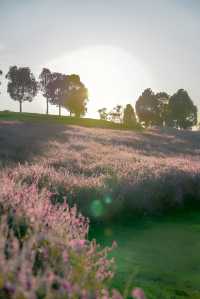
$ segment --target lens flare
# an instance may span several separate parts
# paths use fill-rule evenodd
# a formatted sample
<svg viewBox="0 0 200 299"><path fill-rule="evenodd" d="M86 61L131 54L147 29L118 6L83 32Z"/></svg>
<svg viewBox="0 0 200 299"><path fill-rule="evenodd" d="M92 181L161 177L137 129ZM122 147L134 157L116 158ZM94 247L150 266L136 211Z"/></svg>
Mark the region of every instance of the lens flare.
<svg viewBox="0 0 200 299"><path fill-rule="evenodd" d="M104 199L104 202L108 205L112 203L112 198L110 196L106 196Z"/></svg>
<svg viewBox="0 0 200 299"><path fill-rule="evenodd" d="M92 216L96 217L100 217L104 212L104 208L102 202L99 200L94 200L91 205L91 212Z"/></svg>

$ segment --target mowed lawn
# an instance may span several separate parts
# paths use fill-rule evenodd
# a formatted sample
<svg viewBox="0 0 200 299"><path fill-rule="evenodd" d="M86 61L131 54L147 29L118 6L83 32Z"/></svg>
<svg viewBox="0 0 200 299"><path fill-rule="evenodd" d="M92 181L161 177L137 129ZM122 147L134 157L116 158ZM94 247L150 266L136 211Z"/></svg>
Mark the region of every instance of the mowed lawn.
<svg viewBox="0 0 200 299"><path fill-rule="evenodd" d="M100 244L104 246L111 246L114 239L118 245L111 256L115 258L116 264L116 274L111 286L118 288L123 292L125 287L128 294L133 286L139 286L145 289L148 298L161 298L165 299L180 298L200 298L200 212L189 211L168 216L156 217L146 217L130 220L125 223L110 223L91 226L90 237L95 237Z"/></svg>
<svg viewBox="0 0 200 299"><path fill-rule="evenodd" d="M34 182L41 188L45 187L53 193L52 200L56 203L61 203L66 200L72 205L77 204L79 211L91 218L90 237L96 238L101 244L110 245L113 240L117 240L118 246L112 254L116 257L116 276L113 281L113 285L118 288L140 285L145 288L150 298L200 298L200 215L198 211L200 196L200 133L196 132L171 130L167 129L138 132L86 127L59 123L49 117L48 122L37 120L36 114L33 121L22 119L16 115L7 119L4 114L0 121L0 182L5 175L9 175L16 184L25 184L29 185Z"/></svg>

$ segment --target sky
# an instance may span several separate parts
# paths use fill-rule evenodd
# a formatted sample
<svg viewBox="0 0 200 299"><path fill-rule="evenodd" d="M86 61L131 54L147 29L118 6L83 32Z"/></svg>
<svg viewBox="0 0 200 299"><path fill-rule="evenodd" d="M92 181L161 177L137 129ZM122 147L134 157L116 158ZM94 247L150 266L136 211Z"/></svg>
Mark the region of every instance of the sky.
<svg viewBox="0 0 200 299"><path fill-rule="evenodd" d="M67 74L78 73L89 91L88 116L95 116L98 109L104 107L110 109L118 104L125 105L129 103L134 104L139 96L145 88L152 88L155 92L165 91L172 95L180 88L186 89L194 102L200 109L200 78L199 74L200 66L200 0L72 0L0 0L0 68L6 75L10 65L29 66L37 77L43 67L48 67L53 71L63 72ZM0 110L8 109L14 111L19 111L18 103L9 98L6 92L6 80L3 80L0 98ZM45 99L39 94L33 102L24 104L23 111L45 113ZM50 113L57 113L57 107L51 106Z"/></svg>

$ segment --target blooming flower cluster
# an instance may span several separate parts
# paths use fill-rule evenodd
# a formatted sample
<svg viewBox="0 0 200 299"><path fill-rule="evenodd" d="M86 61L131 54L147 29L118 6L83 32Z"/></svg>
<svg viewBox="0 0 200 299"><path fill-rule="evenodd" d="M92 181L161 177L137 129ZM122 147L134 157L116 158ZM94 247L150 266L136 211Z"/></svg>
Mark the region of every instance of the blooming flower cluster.
<svg viewBox="0 0 200 299"><path fill-rule="evenodd" d="M68 298L100 298L104 296L106 284L113 276L113 260L108 259L107 254L113 248L106 248L102 249L96 244L95 240L91 241L87 240L88 226L88 220L78 213L76 207L70 208L66 203L60 206L51 204L51 193L44 189L39 191L36 185L24 186L16 183L8 176L4 176L0 182L0 204L1 208L0 239L0 298L24 299L57 298L61 299ZM114 291L114 298L121 298L121 295ZM112 293L109 293L108 298L112 298Z"/></svg>

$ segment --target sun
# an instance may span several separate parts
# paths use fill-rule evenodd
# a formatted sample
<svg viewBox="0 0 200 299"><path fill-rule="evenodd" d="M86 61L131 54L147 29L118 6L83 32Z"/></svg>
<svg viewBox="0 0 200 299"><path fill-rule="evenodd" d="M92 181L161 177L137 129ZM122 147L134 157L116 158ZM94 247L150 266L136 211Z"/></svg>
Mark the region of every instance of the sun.
<svg viewBox="0 0 200 299"><path fill-rule="evenodd" d="M98 117L97 110L100 108L105 107L110 109L119 104L124 106L128 103L134 104L138 97L145 88L152 86L152 79L148 70L136 57L123 49L116 47L99 45L101 46L93 46L84 48L71 52L65 54L47 63L47 67L52 71L62 72L68 74L76 73L80 75L81 81L87 86L89 93L88 116L94 117Z"/></svg>

